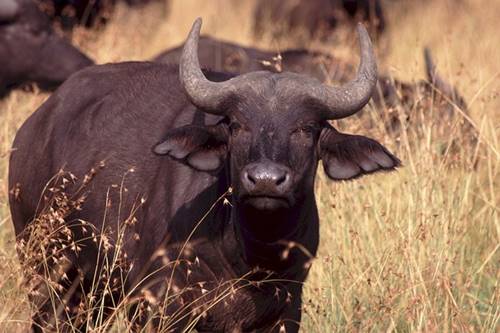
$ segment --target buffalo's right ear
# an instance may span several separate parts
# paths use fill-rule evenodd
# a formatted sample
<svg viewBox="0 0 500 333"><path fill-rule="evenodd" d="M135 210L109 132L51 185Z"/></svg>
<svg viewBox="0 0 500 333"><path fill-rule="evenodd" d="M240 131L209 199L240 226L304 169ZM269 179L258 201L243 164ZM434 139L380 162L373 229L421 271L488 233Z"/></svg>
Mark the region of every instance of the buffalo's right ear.
<svg viewBox="0 0 500 333"><path fill-rule="evenodd" d="M17 1L15 0L3 0L1 1L0 2L0 23L5 22L9 22L15 20L15 19L19 13L20 7Z"/></svg>
<svg viewBox="0 0 500 333"><path fill-rule="evenodd" d="M375 140L363 136L340 133L328 124L323 130L320 137L320 154L326 174L333 180L348 180L379 171L388 171L393 170L401 164L400 160L392 154L383 146Z"/></svg>
<svg viewBox="0 0 500 333"><path fill-rule="evenodd" d="M202 171L215 171L222 167L227 156L228 131L226 124L219 124L211 126L204 126L190 125L174 129L167 133L165 140L154 147L154 153L161 155L167 155L176 160L180 161L193 168Z"/></svg>

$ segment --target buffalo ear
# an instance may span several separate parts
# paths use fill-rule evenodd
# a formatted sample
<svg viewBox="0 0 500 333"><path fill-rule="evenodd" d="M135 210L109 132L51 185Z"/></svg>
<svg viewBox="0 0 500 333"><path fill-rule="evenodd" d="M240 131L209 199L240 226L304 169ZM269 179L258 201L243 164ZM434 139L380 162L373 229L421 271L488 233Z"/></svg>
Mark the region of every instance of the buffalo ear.
<svg viewBox="0 0 500 333"><path fill-rule="evenodd" d="M215 171L219 169L223 166L227 153L228 130L224 124L206 126L190 125L174 129L168 132L164 140L155 146L153 150L156 155L167 155L197 170L204 171Z"/></svg>
<svg viewBox="0 0 500 333"><path fill-rule="evenodd" d="M20 7L16 0L3 0L1 1L0 2L0 22L10 22L16 19L16 18L19 13Z"/></svg>
<svg viewBox="0 0 500 333"><path fill-rule="evenodd" d="M324 128L320 138L320 155L322 159L324 170L331 179L336 180L346 180L379 171L389 171L393 170L401 164L400 160L395 156L389 152L386 148L376 141L363 136L343 134L339 132L329 125L328 127Z"/></svg>

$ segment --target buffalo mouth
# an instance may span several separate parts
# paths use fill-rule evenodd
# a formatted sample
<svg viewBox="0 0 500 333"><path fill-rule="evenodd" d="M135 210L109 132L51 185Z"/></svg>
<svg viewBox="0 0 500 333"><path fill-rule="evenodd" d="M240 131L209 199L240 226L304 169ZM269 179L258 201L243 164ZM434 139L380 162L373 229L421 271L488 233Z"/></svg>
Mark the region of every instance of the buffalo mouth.
<svg viewBox="0 0 500 333"><path fill-rule="evenodd" d="M286 209L290 207L289 200L285 197L281 196L269 195L247 195L242 198L243 204L250 206L259 210L269 210Z"/></svg>

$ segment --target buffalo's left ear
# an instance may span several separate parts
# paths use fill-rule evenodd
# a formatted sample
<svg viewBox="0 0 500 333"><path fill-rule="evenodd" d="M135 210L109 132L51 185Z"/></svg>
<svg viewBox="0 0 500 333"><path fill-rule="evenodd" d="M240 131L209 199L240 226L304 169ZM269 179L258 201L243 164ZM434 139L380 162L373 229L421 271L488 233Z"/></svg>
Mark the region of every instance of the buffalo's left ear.
<svg viewBox="0 0 500 333"><path fill-rule="evenodd" d="M195 169L202 171L215 171L222 167L227 154L228 131L225 124L219 124L211 126L204 126L190 125L174 129L167 133L165 140L154 147L154 153L161 155L167 155Z"/></svg>
<svg viewBox="0 0 500 333"><path fill-rule="evenodd" d="M345 180L352 179L367 174L384 170L393 170L401 164L400 160L388 151L386 148L376 141L363 136L342 134L329 125L323 129L320 138L320 155L323 162L324 170L331 179L336 180Z"/></svg>

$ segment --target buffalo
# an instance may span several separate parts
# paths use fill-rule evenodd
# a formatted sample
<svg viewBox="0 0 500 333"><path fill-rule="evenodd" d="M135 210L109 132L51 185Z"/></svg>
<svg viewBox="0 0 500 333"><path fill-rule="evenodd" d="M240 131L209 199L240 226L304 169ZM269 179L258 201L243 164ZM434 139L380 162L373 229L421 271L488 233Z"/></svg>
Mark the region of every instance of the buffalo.
<svg viewBox="0 0 500 333"><path fill-rule="evenodd" d="M323 38L331 35L331 31L342 24L350 23L362 20L367 23L372 33L377 35L383 32L386 26L385 18L383 12L383 7L380 0L301 0L297 1L287 0L259 0L255 8L254 17L254 31L257 36L261 36L269 30L274 37L284 36L293 33L300 33L305 34L308 38L315 37Z"/></svg>
<svg viewBox="0 0 500 333"><path fill-rule="evenodd" d="M109 1L104 0L39 0L40 3L43 9L48 13L52 20L60 20L63 28L68 29L72 28L76 24L81 24L88 27L92 26L100 16L103 8L110 5Z"/></svg>
<svg viewBox="0 0 500 333"><path fill-rule="evenodd" d="M314 77L322 81L330 80L337 81L342 81L352 74L346 72L351 71L351 66L347 69L348 65L336 58L328 54L320 52L303 49L290 49L284 50L279 53L250 47L246 47L233 43L225 41L208 36L201 36L199 40L199 57L200 65L204 68L236 74L241 74L256 71L266 70L274 72L278 72L287 71L306 74ZM163 63L178 64L182 54L183 46L181 45L165 51L156 56L152 61Z"/></svg>
<svg viewBox="0 0 500 333"><path fill-rule="evenodd" d="M336 181L348 180L379 171L393 171L401 162L381 144L369 137L340 133L327 121L353 116L369 101L377 80L376 62L368 33L362 25L358 26L361 60L356 78L341 87L330 87L311 77L297 73L261 71L238 75L201 70L197 56L201 19L196 19L186 41L179 66L140 61L90 67L72 76L22 125L15 138L9 166L10 206L22 262L32 260L34 254L22 255L24 249L45 232L34 232L44 224L63 223L59 230L69 229L59 242L51 232L47 249L70 240L75 242L60 248L67 260L51 260L40 269L49 268L50 281L59 281L60 297L41 303L34 317L34 329L52 327L57 315L70 320L68 327L82 332L87 328L73 311L90 304L83 316L102 321L124 297L137 298L140 305L130 307L130 320L139 327L147 325L165 329L165 320L171 319L168 330L176 331L195 327L199 332L276 331L297 332L300 324L302 286L317 250L319 238L319 220L314 191L315 174L320 160L328 177ZM119 244L124 270L95 273L96 269L116 258ZM103 302L97 305L84 296L101 289ZM133 315L147 308L157 308L162 316ZM102 248L93 233L109 231ZM101 274L106 278L101 288L94 283ZM99 315L91 315L96 308L105 308ZM48 290L41 287L33 299ZM60 269L50 268L60 263Z"/></svg>
<svg viewBox="0 0 500 333"><path fill-rule="evenodd" d="M279 53L250 47L246 47L207 36L202 36L199 41L199 60L202 67L219 71L241 74L255 71L266 70L278 73L284 71L307 74L314 77L323 82L345 83L355 74L355 68L352 63L321 52L302 49L290 49L284 50ZM424 58L426 66L427 79L412 83L396 79L386 74L379 75L377 86L373 93L373 104L382 114L385 119L384 124L387 132L394 136L400 136L402 129L402 119L414 128L418 110L422 109L426 114L432 107L438 111L434 112L439 119L438 123L450 122L450 128L457 119L456 108L460 109L467 115L467 104L458 91L439 74L432 58L430 51L427 47L424 51ZM153 59L157 62L179 64L182 52L182 45L163 52ZM475 131L468 121L460 120L460 134L472 148L477 142L477 136ZM366 127L378 127L369 118ZM444 140L450 140L443 132Z"/></svg>
<svg viewBox="0 0 500 333"><path fill-rule="evenodd" d="M1 64L0 71L0 95L4 95L13 88L29 82L35 82L41 89L51 90L63 83L70 75L85 67L92 65L93 61L64 39L55 33L47 16L30 0L3 0L0 4L0 60Z"/></svg>
<svg viewBox="0 0 500 333"><path fill-rule="evenodd" d="M377 90L373 96L373 104L380 110L386 132L398 140L403 137L403 132L419 139L430 134L429 130L432 129L433 143L433 151L442 156L447 155L452 165L461 160L470 166L477 166L475 159L471 154L465 154L471 158L464 157L463 151L470 151L477 148L479 140L477 131L471 122L467 103L459 91L440 75L433 60L429 49L425 47L424 52L425 67L427 78L413 83L395 79L389 76L380 75ZM364 123L370 128L375 125L371 119Z"/></svg>
<svg viewBox="0 0 500 333"><path fill-rule="evenodd" d="M105 12L111 10L119 0L37 0L44 8L53 20L62 22L61 23L64 29L70 29L79 24L89 28L99 22L103 23L105 20ZM122 0L130 6L137 6L149 3L151 0Z"/></svg>

